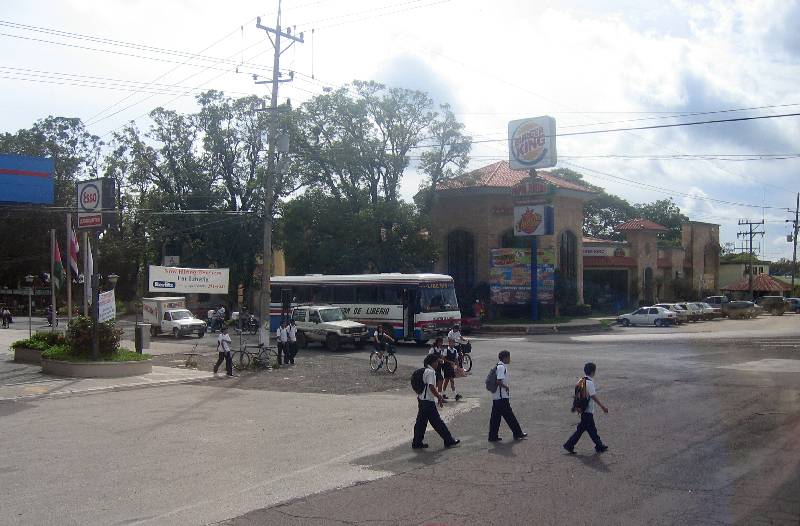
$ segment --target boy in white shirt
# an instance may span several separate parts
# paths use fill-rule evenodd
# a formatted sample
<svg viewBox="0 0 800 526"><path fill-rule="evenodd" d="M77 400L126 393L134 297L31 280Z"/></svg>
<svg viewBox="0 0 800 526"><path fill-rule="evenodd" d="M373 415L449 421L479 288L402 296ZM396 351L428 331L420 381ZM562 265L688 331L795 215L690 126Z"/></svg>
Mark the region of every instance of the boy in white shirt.
<svg viewBox="0 0 800 526"><path fill-rule="evenodd" d="M217 348L219 356L213 370L215 376L218 372L218 369L224 359L226 367L227 376L232 377L234 376L232 370L231 344L232 340L228 334L228 327L223 325L219 334Z"/></svg>
<svg viewBox="0 0 800 526"><path fill-rule="evenodd" d="M424 358L425 371L423 375L424 390L417 395L418 401L418 412L414 428L414 437L412 443L412 449L423 449L429 446L423 442L428 422L442 438L447 449L460 443L459 439L454 439L446 425L442 420L438 412L437 403L439 407L443 407L443 398L436 388L436 370L439 366L439 358L433 354L429 354Z"/></svg>
<svg viewBox="0 0 800 526"><path fill-rule="evenodd" d="M504 350L498 354L498 362L496 366L496 375L497 389L492 394L493 401L490 422L488 442L498 442L503 439L498 436L501 419L505 419L506 422L511 429L515 440L522 440L527 437L527 433L523 432L516 418L510 405L509 377L507 367L510 362L510 351Z"/></svg>
<svg viewBox="0 0 800 526"><path fill-rule="evenodd" d="M562 447L570 454L575 454L574 448L584 432L587 432L594 443L596 452L601 453L609 448L604 445L597 432L593 416L596 403L607 414L609 409L600 401L596 394L596 388L593 377L596 372L596 365L590 362L585 364L584 368L586 392L589 399L587 407L581 414L581 419L574 433Z"/></svg>
<svg viewBox="0 0 800 526"><path fill-rule="evenodd" d="M288 347L289 337L289 333L286 320L283 320L276 332L278 350L277 348L278 359L278 363L289 364L289 352Z"/></svg>

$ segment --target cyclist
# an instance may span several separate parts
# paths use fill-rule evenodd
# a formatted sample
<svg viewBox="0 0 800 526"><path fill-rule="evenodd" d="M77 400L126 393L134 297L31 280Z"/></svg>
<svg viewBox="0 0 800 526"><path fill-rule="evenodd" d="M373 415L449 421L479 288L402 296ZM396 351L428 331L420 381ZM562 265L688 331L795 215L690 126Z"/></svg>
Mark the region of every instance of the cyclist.
<svg viewBox="0 0 800 526"><path fill-rule="evenodd" d="M449 332L447 337L449 341L454 341L459 353L458 360L460 366L462 363L463 353L471 353L471 344L468 339L463 337L460 330L460 326L457 322Z"/></svg>
<svg viewBox="0 0 800 526"><path fill-rule="evenodd" d="M374 332L373 339L375 347L375 351L378 353L379 361L378 369L383 366L383 362L384 352L387 347L387 343L395 343L394 339L386 333L382 325L378 325Z"/></svg>

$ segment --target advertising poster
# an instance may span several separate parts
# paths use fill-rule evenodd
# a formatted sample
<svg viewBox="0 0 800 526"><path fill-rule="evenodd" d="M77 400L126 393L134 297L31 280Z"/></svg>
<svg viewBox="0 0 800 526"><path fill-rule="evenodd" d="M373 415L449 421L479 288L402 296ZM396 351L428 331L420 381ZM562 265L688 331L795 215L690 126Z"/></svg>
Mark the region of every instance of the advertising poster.
<svg viewBox="0 0 800 526"><path fill-rule="evenodd" d="M500 305L521 305L530 303L530 275L531 262L529 249L505 248L490 250L490 278L489 283L492 303ZM540 304L552 304L554 300L555 278L555 258L554 251L549 248L539 248L537 252L537 294Z"/></svg>
<svg viewBox="0 0 800 526"><path fill-rule="evenodd" d="M554 208L550 205L526 205L524 206L514 206L514 236L529 236L552 235L554 231Z"/></svg>
<svg viewBox="0 0 800 526"><path fill-rule="evenodd" d="M556 263L554 250L550 248L539 248L537 251L537 262L538 266L537 283L537 293L540 304L554 304L555 276Z"/></svg>
<svg viewBox="0 0 800 526"><path fill-rule="evenodd" d="M100 322L104 322L112 320L116 318L115 294L113 288L112 290L105 292L99 294L99 315L98 319Z"/></svg>
<svg viewBox="0 0 800 526"><path fill-rule="evenodd" d="M227 294L229 285L229 268L199 269L177 267L151 266L149 268L149 292L188 293Z"/></svg>

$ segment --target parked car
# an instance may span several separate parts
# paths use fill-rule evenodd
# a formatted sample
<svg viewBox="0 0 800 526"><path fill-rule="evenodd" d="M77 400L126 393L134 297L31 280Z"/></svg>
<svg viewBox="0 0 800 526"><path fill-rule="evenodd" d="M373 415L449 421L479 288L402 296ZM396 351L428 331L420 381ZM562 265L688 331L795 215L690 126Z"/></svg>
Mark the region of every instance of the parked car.
<svg viewBox="0 0 800 526"><path fill-rule="evenodd" d="M729 315L729 305L731 302L727 296L722 295L720 296L710 296L705 298L703 302L708 304L715 308L719 308L720 312L723 317Z"/></svg>
<svg viewBox="0 0 800 526"><path fill-rule="evenodd" d="M754 303L749 301L730 301L725 304L727 311L727 316L732 319L753 318L757 316L756 307Z"/></svg>
<svg viewBox="0 0 800 526"><path fill-rule="evenodd" d="M360 349L370 340L367 325L348 319L339 306L326 305L306 305L296 307L291 314L297 327L297 346L304 349L310 342L319 342L330 350L335 351L339 349L342 344L351 343Z"/></svg>
<svg viewBox="0 0 800 526"><path fill-rule="evenodd" d="M620 315L617 319L618 323L623 326L642 325L662 327L660 326L675 325L677 316L675 312L658 306L644 307L640 308L633 313Z"/></svg>
<svg viewBox="0 0 800 526"><path fill-rule="evenodd" d="M780 316L784 314L788 307L784 297L782 296L762 296L756 300L756 304L765 310L764 311L774 315Z"/></svg>
<svg viewBox="0 0 800 526"><path fill-rule="evenodd" d="M684 302L680 303L675 304L685 310L686 310L689 321L695 322L700 321L704 318L702 308L698 307L693 303L689 302Z"/></svg>
<svg viewBox="0 0 800 526"><path fill-rule="evenodd" d="M654 306L666 309L675 313L676 324L681 324L689 321L688 313L685 309L681 307L676 304L670 303L661 303Z"/></svg>
<svg viewBox="0 0 800 526"><path fill-rule="evenodd" d="M702 302L695 302L694 304L702 310L703 316L705 320L712 320L722 316L721 309L718 307L714 307L706 303Z"/></svg>
<svg viewBox="0 0 800 526"><path fill-rule="evenodd" d="M786 301L788 305L788 310L795 313L800 313L800 298L786 298Z"/></svg>

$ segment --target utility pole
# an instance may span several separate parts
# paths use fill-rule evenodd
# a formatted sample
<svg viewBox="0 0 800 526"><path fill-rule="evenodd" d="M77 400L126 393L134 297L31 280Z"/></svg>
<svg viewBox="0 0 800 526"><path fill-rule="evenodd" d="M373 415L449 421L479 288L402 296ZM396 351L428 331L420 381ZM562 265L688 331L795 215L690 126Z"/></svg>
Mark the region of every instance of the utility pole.
<svg viewBox="0 0 800 526"><path fill-rule="evenodd" d="M256 27L265 31L274 48L272 80L255 80L256 84L272 84L272 90L269 111L269 125L267 169L265 179L265 205L263 223L263 246L260 300L260 338L264 345L269 345L271 314L270 278L272 259L271 251L273 219L273 199L277 164L275 158L277 145L278 101L279 83L293 80L293 71L287 79L280 79L280 56L296 42L303 43L303 32L298 36L291 35L291 28L284 32L281 28L281 0L278 0L278 9L275 29L261 25L261 17L258 17ZM282 49L281 38L289 40L289 45Z"/></svg>
<svg viewBox="0 0 800 526"><path fill-rule="evenodd" d="M793 223L793 256L792 263L791 286L791 290L790 294L794 295L795 280L797 264L797 238L800 225L800 193L798 193L796 203L795 216L794 221L788 220L786 221Z"/></svg>
<svg viewBox="0 0 800 526"><path fill-rule="evenodd" d="M746 219L737 221L739 225L748 227L748 232L738 232L737 237L744 237L748 238L749 248L748 250L749 254L749 270L748 274L749 278L749 292L751 301L754 300L753 281L753 268L754 264L753 257L753 238L757 235L761 235L763 238L764 232L763 230L754 230L754 227L763 226L764 225L764 221L753 222Z"/></svg>

